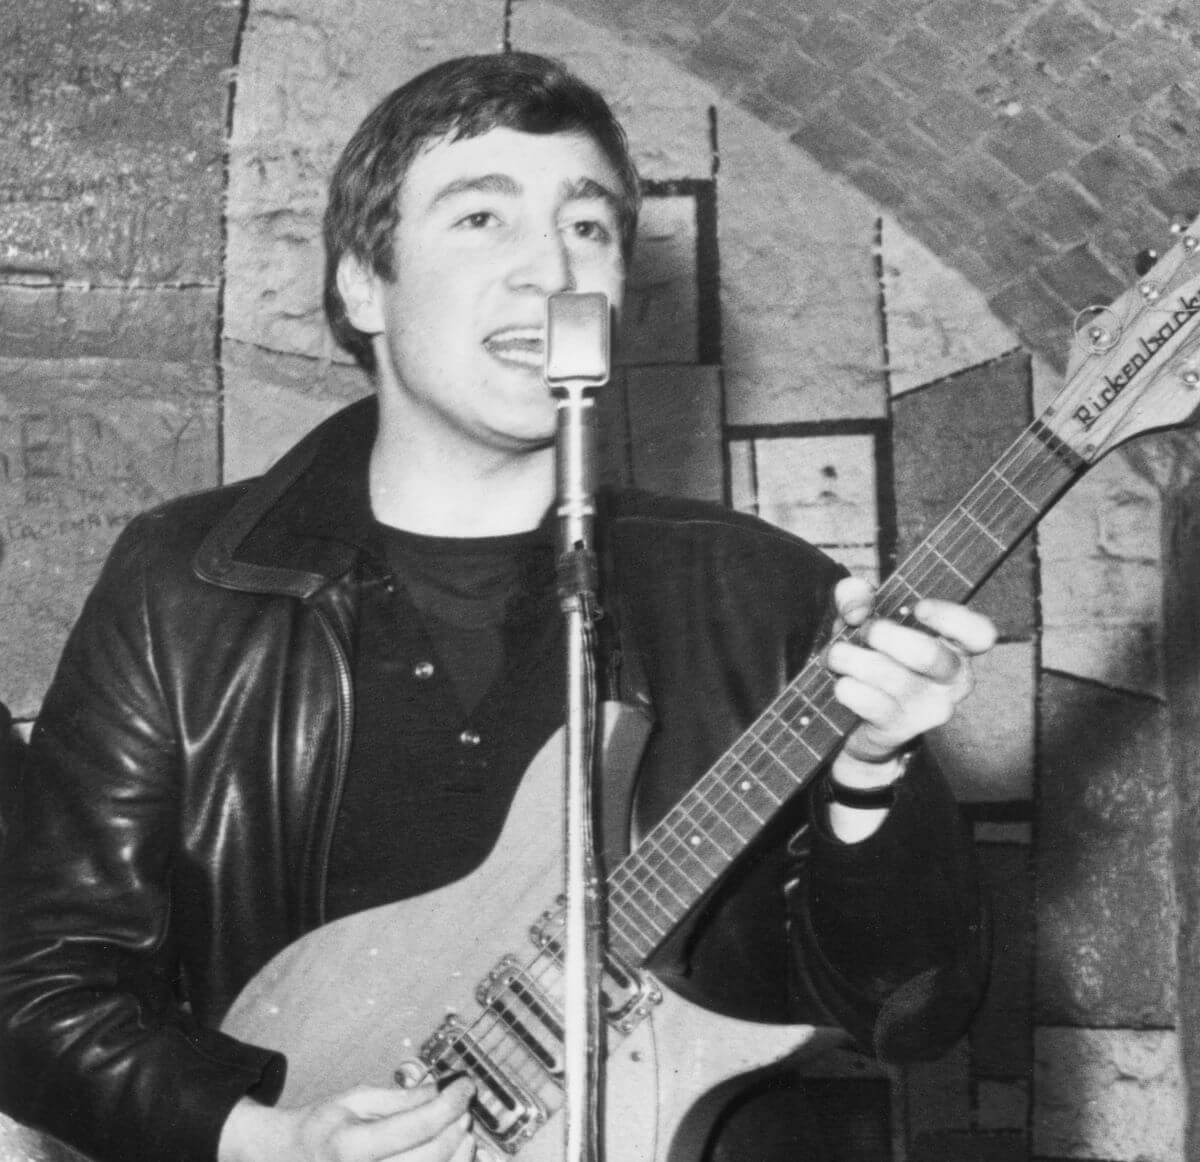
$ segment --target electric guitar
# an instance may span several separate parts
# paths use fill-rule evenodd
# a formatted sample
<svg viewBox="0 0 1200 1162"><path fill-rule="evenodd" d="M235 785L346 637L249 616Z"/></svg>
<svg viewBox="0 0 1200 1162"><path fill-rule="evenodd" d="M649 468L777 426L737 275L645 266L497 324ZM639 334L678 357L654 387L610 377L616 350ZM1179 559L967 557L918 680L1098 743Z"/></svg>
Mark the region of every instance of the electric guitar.
<svg viewBox="0 0 1200 1162"><path fill-rule="evenodd" d="M400 1069L440 1078L466 1073L476 1082L475 1131L482 1146L537 1162L561 1162L563 1151L562 907L552 902L563 881L562 852L547 838L562 836L561 739L556 735L530 765L493 854L477 872L432 894L350 916L309 933L270 962L237 999L221 1028L235 1037L281 1051L289 1058L283 1104L307 1103L360 1084L393 1084ZM608 933L601 991L606 1033L603 1152L614 1162L696 1162L725 1091L751 1072L839 1041L834 1029L756 1024L719 1016L690 1003L661 984L644 964L778 812L818 772L857 720L833 699L833 677L815 657L652 831L609 873L606 888ZM1144 278L1080 325L1065 387L877 591L881 616L912 625L911 607L922 596L964 601L1068 488L1105 454L1135 435L1187 422L1200 404L1200 224L1197 218ZM610 720L610 734L618 741L624 724Z"/></svg>

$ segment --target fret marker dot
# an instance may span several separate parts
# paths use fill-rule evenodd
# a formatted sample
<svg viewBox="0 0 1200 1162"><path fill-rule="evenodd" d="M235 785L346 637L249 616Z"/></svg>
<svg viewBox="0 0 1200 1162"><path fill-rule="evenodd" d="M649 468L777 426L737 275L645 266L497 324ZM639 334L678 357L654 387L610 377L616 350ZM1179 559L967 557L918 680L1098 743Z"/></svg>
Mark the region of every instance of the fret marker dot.
<svg viewBox="0 0 1200 1162"><path fill-rule="evenodd" d="M691 836L689 841L692 846L699 846L701 842L701 837L698 835Z"/></svg>
<svg viewBox="0 0 1200 1162"><path fill-rule="evenodd" d="M743 780L739 785L739 789L742 791L747 791L751 788L751 784L749 780Z"/></svg>
<svg viewBox="0 0 1200 1162"><path fill-rule="evenodd" d="M799 722L802 727L806 727L811 723L811 719L808 715L804 715L800 717Z"/></svg>
<svg viewBox="0 0 1200 1162"><path fill-rule="evenodd" d="M899 613L902 617L906 617L910 616L911 611L911 607L907 605L902 605L899 609Z"/></svg>

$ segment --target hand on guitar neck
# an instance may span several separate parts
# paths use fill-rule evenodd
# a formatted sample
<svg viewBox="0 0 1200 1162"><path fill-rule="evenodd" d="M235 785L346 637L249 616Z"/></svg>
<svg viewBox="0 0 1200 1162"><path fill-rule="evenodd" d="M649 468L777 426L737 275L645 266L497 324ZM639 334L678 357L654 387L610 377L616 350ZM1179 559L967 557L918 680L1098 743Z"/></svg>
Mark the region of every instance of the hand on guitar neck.
<svg viewBox="0 0 1200 1162"><path fill-rule="evenodd" d="M830 776L838 785L857 791L883 790L904 774L906 750L919 735L947 722L974 685L971 657L986 654L996 642L996 628L986 616L958 603L927 598L915 603L910 615L919 628L875 616L874 591L866 581L849 577L838 584L835 594L838 616L835 639L827 651L826 664L838 677L834 692L837 700L861 719L832 763ZM828 805L829 825L843 842L861 841L878 829L886 814L887 806L851 806L832 800Z"/></svg>
<svg viewBox="0 0 1200 1162"><path fill-rule="evenodd" d="M243 1098L230 1114L221 1135L218 1162L263 1162L283 1158L300 1162L381 1162L384 1158L398 1162L467 1162L479 1158L467 1108L474 1087L462 1078L441 1091L429 1084L408 1088L359 1087L324 1101L294 1108L274 1108Z"/></svg>

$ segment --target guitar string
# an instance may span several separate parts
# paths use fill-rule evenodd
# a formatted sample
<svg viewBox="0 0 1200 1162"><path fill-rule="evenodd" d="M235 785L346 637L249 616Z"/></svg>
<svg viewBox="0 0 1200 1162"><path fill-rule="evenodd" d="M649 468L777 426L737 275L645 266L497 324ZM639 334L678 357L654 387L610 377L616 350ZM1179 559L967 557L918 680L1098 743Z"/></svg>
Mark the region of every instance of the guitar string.
<svg viewBox="0 0 1200 1162"><path fill-rule="evenodd" d="M1011 484L1001 476L995 480L987 475L942 523L949 529L961 521L960 538L957 557L953 540L944 537L945 552L940 552L931 545L937 530L909 559L918 566L919 574L916 578L919 587L920 579L945 574L947 567L964 582L963 574L951 564L951 560L961 560L961 544L964 539L969 550L973 544L979 544L978 533L982 532L996 544L989 531L995 521L994 512L990 519L984 514L982 521L977 521L968 509L972 494L984 487L994 487L994 500L999 501L998 508L1002 515L1012 511L1013 501L1008 494L1014 491ZM494 1048L488 1056L496 1066L512 1066L515 1060L519 1067L519 1078L527 1090L545 1090L547 1084L554 1084L544 1066L526 1045L521 1033L500 1013L487 1004L476 1019L464 1031L470 1033L473 1042L486 1050L488 1038L497 1033L501 1034L503 1050L498 1056ZM753 743L759 745L772 761L778 761L772 750L772 741L776 746L780 737L795 738L795 732L787 723L785 718L773 704L747 733ZM715 815L743 844L746 839L729 820L721 808L719 800L715 802L710 798L713 789L735 804L740 800L728 785L718 785L714 788L702 787L697 798L703 801L709 818ZM549 983L550 970L558 970L557 962L544 952L539 952L524 968L528 977L546 997L552 994L544 986ZM805 696L801 696L798 688L803 682L795 682L787 688L784 703L810 704L827 692L822 686L832 690L833 680L822 666L824 673L818 676L818 689ZM672 834L676 851L660 848L668 867L683 854L699 863L705 874L711 877L714 873L697 853L685 843L681 834ZM721 871L738 854L737 850L731 853L713 840L713 844L720 853ZM1029 451L1043 453L1034 460L1035 467L1047 466L1047 459L1044 447L1035 447L1031 442L1025 441ZM731 754L729 766L739 766L754 774L754 759L747 763L737 754ZM771 739L759 730L757 739L755 728L765 720L775 730ZM1030 510L1036 518L1041 509L1032 505L1021 491L1015 494ZM623 890L618 873L626 867L624 863L613 873L617 895ZM695 831L696 820L692 812L684 812L690 833ZM671 886L667 885L668 889L685 907L691 904L685 897L680 897ZM989 564L999 553L989 550L982 558ZM1061 469L1061 462L1049 456L1049 467ZM657 922L650 921L657 930L655 943L664 934ZM693 890L704 890L684 873ZM821 718L827 718L818 705L813 705L814 712ZM919 590L905 582L906 586L915 596ZM618 904L613 907L620 918L622 905ZM527 1068L520 1068L527 1063L534 1071L532 1078ZM1021 532L1029 521L1024 518L1020 523ZM781 801L764 785L777 804ZM994 473L1003 459L989 472ZM926 561L922 561L922 550L925 550ZM751 814L758 818L757 813L751 809ZM819 757L818 751L813 751L814 757ZM547 1031L553 1040L553 1031ZM1023 436L1031 436L1028 430ZM903 569L906 574L913 570ZM544 962L541 968L537 967L540 962Z"/></svg>
<svg viewBox="0 0 1200 1162"><path fill-rule="evenodd" d="M1015 510L1013 482L1018 481L1031 493L1033 484L1050 495L1077 473L1067 468L1057 455L1049 454L1036 433L1036 424L1027 429L959 505L891 578L913 576L917 587L903 582L915 597L923 579L936 574L945 575L947 566L961 579L961 571L954 568L953 561L963 562L962 544L966 543L969 548L980 544L977 532L981 525L990 528L1002 527L997 511L1005 518ZM761 728L762 724L775 728L774 737L795 735L785 716L775 712L788 703L811 702L813 697L797 699L799 681L789 686L780 705L773 704L743 738L750 745L758 744L771 751L771 741ZM672 850L657 843L669 866L671 856L682 850L683 841L677 827L681 821L693 832L695 827L693 813L677 809L663 821L667 826L662 840L673 839ZM1021 490L1014 495L1027 509L1015 526L1021 533L1041 511L1041 506L1033 505ZM619 868L614 876L619 922L620 898L629 869ZM733 760L728 766L747 766L736 752L736 745L727 757ZM830 677L814 692L817 696L827 693L836 679ZM698 798L711 799L703 781L698 786ZM1002 553L988 550L982 559L989 563ZM945 535L938 539L939 530L953 529L956 524L955 536ZM816 717L828 719L819 706L813 706ZM980 493L990 494L986 502L980 500ZM1028 470L1032 462L1036 474L1031 477ZM998 469L1004 470L1008 475L995 475ZM987 536L995 546L996 540L988 532ZM946 550L939 553L934 542ZM680 807L691 806L681 800Z"/></svg>

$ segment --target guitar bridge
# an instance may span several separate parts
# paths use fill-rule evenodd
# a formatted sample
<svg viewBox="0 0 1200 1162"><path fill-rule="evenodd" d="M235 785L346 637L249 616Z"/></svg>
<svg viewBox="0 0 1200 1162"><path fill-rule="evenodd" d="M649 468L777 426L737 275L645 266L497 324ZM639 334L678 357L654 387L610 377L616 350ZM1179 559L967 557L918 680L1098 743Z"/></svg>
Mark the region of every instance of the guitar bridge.
<svg viewBox="0 0 1200 1162"><path fill-rule="evenodd" d="M537 1099L500 1069L472 1035L455 1017L448 1017L423 1046L419 1056L437 1081L447 1081L465 1073L476 1082L476 1091L470 1107L478 1126L506 1153L515 1154L549 1117L547 1111Z"/></svg>

